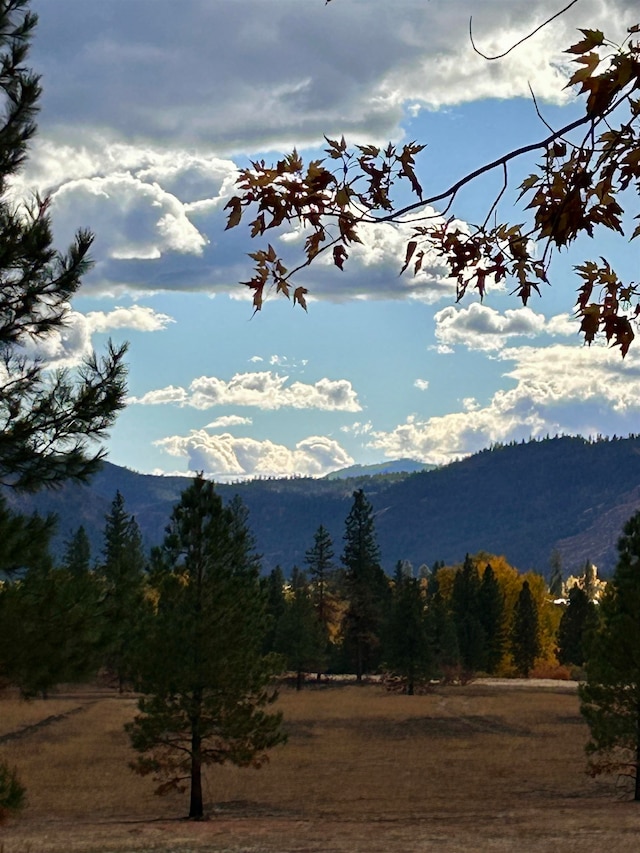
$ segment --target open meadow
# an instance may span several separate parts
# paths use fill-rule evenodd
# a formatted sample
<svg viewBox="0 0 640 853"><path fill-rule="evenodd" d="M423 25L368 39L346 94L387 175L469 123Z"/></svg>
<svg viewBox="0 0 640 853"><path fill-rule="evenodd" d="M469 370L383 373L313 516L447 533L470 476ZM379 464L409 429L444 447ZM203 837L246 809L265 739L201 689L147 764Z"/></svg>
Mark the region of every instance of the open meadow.
<svg viewBox="0 0 640 853"><path fill-rule="evenodd" d="M284 688L279 703L285 715L289 743L274 750L270 763L260 770L214 767L206 772L207 822L192 823L179 819L188 811L186 795L155 797L151 780L135 776L126 766L132 755L122 727L135 711L135 698L96 689L62 692L53 699L25 704L7 695L0 699L0 753L17 766L28 791L28 806L20 819L0 829L1 853L72 853L76 851L246 851L325 851L445 851L576 851L590 853L637 851L640 845L640 807L617 795L612 780L592 780L584 774L587 730L580 717L574 683L478 682L462 687L437 688L427 695L410 697L386 692L378 685L314 686L300 693ZM25 727L19 737L6 736Z"/></svg>

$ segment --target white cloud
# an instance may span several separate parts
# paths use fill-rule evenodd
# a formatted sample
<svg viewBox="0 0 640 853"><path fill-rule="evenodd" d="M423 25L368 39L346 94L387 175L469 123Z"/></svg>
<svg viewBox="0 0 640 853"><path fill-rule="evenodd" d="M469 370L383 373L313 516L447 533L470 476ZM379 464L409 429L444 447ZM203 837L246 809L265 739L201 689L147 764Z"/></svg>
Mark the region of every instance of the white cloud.
<svg viewBox="0 0 640 853"><path fill-rule="evenodd" d="M591 435L601 432L623 434L634 430L640 408L640 359L631 352L623 362L617 350L596 346L589 348L556 344L546 348L524 347L503 349L499 358L516 364L504 375L515 381L515 388L497 390L487 406L482 407L472 398L463 400L464 411L421 420L413 416L389 432L375 431L369 446L382 451L390 458L406 456L438 464L475 452L494 442L519 440L546 434L574 434Z"/></svg>
<svg viewBox="0 0 640 853"><path fill-rule="evenodd" d="M213 421L205 425L204 429L213 429L226 428L234 426L251 425L253 422L252 418L235 415L228 415L224 416L220 416Z"/></svg>
<svg viewBox="0 0 640 853"><path fill-rule="evenodd" d="M140 398L132 396L127 399L127 404L140 403L146 405L156 405L171 404L186 405L188 400L188 395L185 389L181 387L171 385L164 388L150 391L145 394Z"/></svg>
<svg viewBox="0 0 640 853"><path fill-rule="evenodd" d="M164 253L172 251L180 253L200 255L208 241L189 220L182 203L173 195L163 189L156 183L147 183L128 173L115 173L105 177L82 178L65 182L52 196L55 217L63 222L83 222L98 234L103 243L101 250L110 258L117 260L140 259L144 260L159 259Z"/></svg>
<svg viewBox="0 0 640 853"><path fill-rule="evenodd" d="M165 329L169 324L175 322L173 318L166 314L156 311L149 307L136 304L129 307L118 306L109 312L98 311L90 312L84 315L89 329L93 332L106 332L113 329L130 329L138 331L157 331Z"/></svg>
<svg viewBox="0 0 640 853"><path fill-rule="evenodd" d="M429 381L424 379L419 378L414 381L414 387L415 387L422 391L426 391L429 387Z"/></svg>
<svg viewBox="0 0 640 853"><path fill-rule="evenodd" d="M147 306L134 305L128 308L118 307L108 312L95 311L85 314L69 309L63 325L53 330L45 337L25 341L22 351L28 359L42 361L48 368L53 369L76 366L92 352L92 335L96 332L105 332L118 329L129 329L139 331L155 331L163 329L174 320L168 315L158 312Z"/></svg>
<svg viewBox="0 0 640 853"><path fill-rule="evenodd" d="M357 421L350 425L344 425L340 427L340 431L358 436L367 435L371 433L373 429L372 421L362 422Z"/></svg>
<svg viewBox="0 0 640 853"><path fill-rule="evenodd" d="M283 477L297 475L317 477L352 464L354 459L334 440L321 436L310 436L297 443L294 449L265 440L261 441L250 438L237 438L227 433L216 435L194 430L187 436L170 436L153 443L173 456L187 459L189 471L201 471L218 479L239 479L263 476Z"/></svg>
<svg viewBox="0 0 640 853"><path fill-rule="evenodd" d="M634 18L633 5L622 0L583 0L499 63L485 61L473 51L468 35L468 20L472 14L478 47L487 52L504 50L559 9L554 0L534 0L526 5L495 0L450 0L445 4L409 0L321 3L281 0L277 3L246 0L241 4L183 0L179 4L140 0L128 8L126 15L118 14L114 0L87 4L80 17L75 0L34 0L41 22L34 52L48 85L42 125L72 134L77 126L109 128L126 139L180 140L183 148L254 152L308 142L322 143L322 134L342 133L366 141L399 138L404 106L437 108L484 98L528 97L528 81L540 100L562 101L568 61L561 51L576 38L576 26L600 26L615 39ZM59 33L72 30L82 50L70 51Z"/></svg>
<svg viewBox="0 0 640 853"><path fill-rule="evenodd" d="M411 267L401 276L402 260L405 256L407 243L412 236L413 228L410 224L382 224L361 226L359 233L362 242L353 244L348 248L349 257L342 272L335 267L331 253L319 255L313 265L300 274L300 280L310 290L310 299L325 299L340 301L356 298L375 299L415 299L427 304L433 304L445 298L455 298L455 281L450 278L445 264L432 248L425 247L422 268L416 275ZM297 254L308 234L307 230L299 228L282 235L280 249L287 264L291 246ZM445 222L433 209L427 208L426 213L432 215L434 224ZM454 224L464 230L468 226L457 219Z"/></svg>
<svg viewBox="0 0 640 853"><path fill-rule="evenodd" d="M575 320L566 314L556 316L547 321L543 314L538 314L528 307L507 310L503 313L481 303L473 303L467 308L459 308L453 305L448 306L435 314L435 334L440 346L449 347L461 345L471 350L493 351L502 349L510 338L519 337L531 338L547 333L553 336L564 336L575 335L579 328Z"/></svg>
<svg viewBox="0 0 640 853"><path fill-rule="evenodd" d="M328 411L360 411L361 407L350 381L345 379L335 380L323 378L312 385L298 382L287 385L288 378L269 371L235 374L228 382L216 377L201 376L191 382L188 389L170 387L149 392L140 397L132 397L129 402L146 405L168 402L175 402L203 410L219 405L252 406L265 410L275 410L283 408L306 409L318 409Z"/></svg>

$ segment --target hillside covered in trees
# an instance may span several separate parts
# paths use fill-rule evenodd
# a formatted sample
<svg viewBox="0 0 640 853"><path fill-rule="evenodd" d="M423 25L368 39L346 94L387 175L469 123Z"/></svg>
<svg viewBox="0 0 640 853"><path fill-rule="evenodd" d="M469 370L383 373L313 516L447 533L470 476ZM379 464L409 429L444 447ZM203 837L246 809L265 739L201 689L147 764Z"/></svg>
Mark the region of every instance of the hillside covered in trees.
<svg viewBox="0 0 640 853"><path fill-rule="evenodd" d="M325 480L308 479L261 480L217 487L225 501L239 493L248 510L265 572L279 564L286 567L301 563L318 525L323 524L337 543L342 542L343 524L354 488L363 488L374 507L382 565L389 574L398 559L407 559L417 566L440 560L452 563L480 550L503 555L523 572L532 569L547 574L551 552L558 549L566 572L578 571L589 558L606 577L615 566L615 546L624 521L640 506L640 436L590 442L579 437L561 437L493 448L438 469L417 473ZM161 542L169 511L184 487L184 478L143 475L107 463L86 487L67 483L62 489L33 496L6 494L11 508L24 512L57 513L59 521L54 548L60 549L79 524L83 524L94 548L98 549L105 516L115 492L119 489L139 524L146 544Z"/></svg>

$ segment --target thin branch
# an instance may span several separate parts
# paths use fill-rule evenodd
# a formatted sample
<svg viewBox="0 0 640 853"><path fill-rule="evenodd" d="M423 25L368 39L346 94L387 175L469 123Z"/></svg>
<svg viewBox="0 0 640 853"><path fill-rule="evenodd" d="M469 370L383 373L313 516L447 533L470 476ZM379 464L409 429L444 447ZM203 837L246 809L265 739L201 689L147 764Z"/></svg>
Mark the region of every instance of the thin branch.
<svg viewBox="0 0 640 853"><path fill-rule="evenodd" d="M480 231L484 231L492 214L496 209L502 197L506 191L508 184L508 172L506 162L503 166L503 185L497 196L494 200L481 227Z"/></svg>
<svg viewBox="0 0 640 853"><path fill-rule="evenodd" d="M509 162L529 152L545 148L565 134L593 121L593 116L585 115L554 132L544 139L516 149L477 169L462 178L441 193L414 203L386 216L376 218L376 222L392 221L396 218L453 195L470 182L500 166L504 166Z"/></svg>
<svg viewBox="0 0 640 853"><path fill-rule="evenodd" d="M472 15L469 20L469 37L473 50L484 59L488 61L494 61L505 57L514 50L532 37L558 17L562 15L578 2L578 0L572 0L569 4L552 16L546 20L527 35L522 38L502 53L494 56L487 55L478 49L474 41L472 30Z"/></svg>

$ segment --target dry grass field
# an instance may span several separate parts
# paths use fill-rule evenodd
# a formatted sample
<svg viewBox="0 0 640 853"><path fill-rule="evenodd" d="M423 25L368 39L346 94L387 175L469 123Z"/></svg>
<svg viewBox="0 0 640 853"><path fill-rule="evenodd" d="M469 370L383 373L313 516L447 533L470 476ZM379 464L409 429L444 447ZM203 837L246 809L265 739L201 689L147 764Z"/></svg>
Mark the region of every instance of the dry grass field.
<svg viewBox="0 0 640 853"><path fill-rule="evenodd" d="M154 797L151 782L133 775L126 766L131 754L121 726L134 714L135 700L103 691L79 691L26 705L11 697L0 698L0 754L18 765L30 799L21 819L0 829L0 853L77 853L81 851L161 851L169 853L192 851L331 853L414 851L566 851L622 853L640 850L640 806L616 797L611 781L594 781L585 776L583 747L587 733L579 715L575 685L560 682L550 685L474 683L464 687L438 688L428 695L412 697L386 693L377 685L313 687L299 694L285 688L280 699L290 743L274 751L270 765L258 771L219 767L208 770L206 788L210 820L196 825L179 818L187 812L186 796ZM30 725L20 738L5 739L5 734Z"/></svg>

